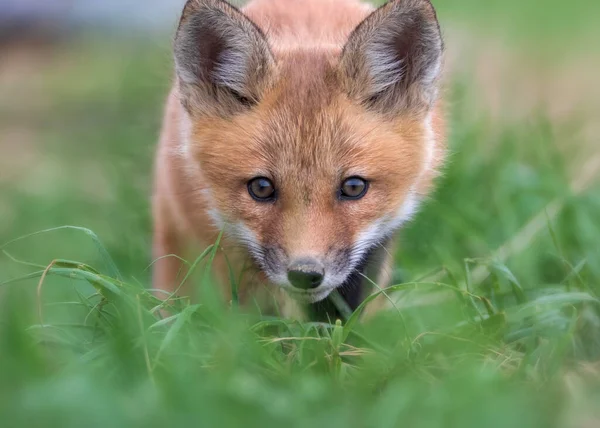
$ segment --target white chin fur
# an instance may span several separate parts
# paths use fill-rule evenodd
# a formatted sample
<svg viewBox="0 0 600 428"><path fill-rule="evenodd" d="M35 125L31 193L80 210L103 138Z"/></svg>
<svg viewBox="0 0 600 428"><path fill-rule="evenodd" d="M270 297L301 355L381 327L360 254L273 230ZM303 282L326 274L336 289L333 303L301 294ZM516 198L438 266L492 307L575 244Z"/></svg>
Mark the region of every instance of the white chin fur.
<svg viewBox="0 0 600 428"><path fill-rule="evenodd" d="M320 286L318 289L310 290L302 290L292 289L284 287L287 293L294 299L299 302L304 303L315 303L320 301L326 298L336 287L322 289Z"/></svg>

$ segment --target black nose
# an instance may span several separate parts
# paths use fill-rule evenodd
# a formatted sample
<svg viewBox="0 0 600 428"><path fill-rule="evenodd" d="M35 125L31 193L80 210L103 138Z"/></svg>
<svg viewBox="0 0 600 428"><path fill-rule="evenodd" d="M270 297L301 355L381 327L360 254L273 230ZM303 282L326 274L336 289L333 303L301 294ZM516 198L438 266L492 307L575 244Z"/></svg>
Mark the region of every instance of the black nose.
<svg viewBox="0 0 600 428"><path fill-rule="evenodd" d="M288 279L294 287L302 289L309 289L318 287L322 283L324 275L324 269L322 265L315 260L309 259L302 259L304 260L299 260L291 264L288 268Z"/></svg>

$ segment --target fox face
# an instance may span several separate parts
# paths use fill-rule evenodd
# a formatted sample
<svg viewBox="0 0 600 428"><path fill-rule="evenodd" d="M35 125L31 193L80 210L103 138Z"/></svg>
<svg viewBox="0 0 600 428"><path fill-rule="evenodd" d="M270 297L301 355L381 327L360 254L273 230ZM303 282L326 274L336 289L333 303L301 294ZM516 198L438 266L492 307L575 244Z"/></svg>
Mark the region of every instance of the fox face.
<svg viewBox="0 0 600 428"><path fill-rule="evenodd" d="M210 217L236 243L243 246L270 281L284 288L293 297L304 302L317 302L346 283L351 275L362 268L374 250L387 242L395 231L412 216L430 187L444 151L436 137L434 112L437 93L436 84L441 68L442 42L433 6L426 0L393 0L372 13L339 43L317 48L283 43L265 33L240 11L221 0L189 0L175 38L175 58L181 102L187 112L182 125L182 154L192 166L190 176L205 199Z"/></svg>

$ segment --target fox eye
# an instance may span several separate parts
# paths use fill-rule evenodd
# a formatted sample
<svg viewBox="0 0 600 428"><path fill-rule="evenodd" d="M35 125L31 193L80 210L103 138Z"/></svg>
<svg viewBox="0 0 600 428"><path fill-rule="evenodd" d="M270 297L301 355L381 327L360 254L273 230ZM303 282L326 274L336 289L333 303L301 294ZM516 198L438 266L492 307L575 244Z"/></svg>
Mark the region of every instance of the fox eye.
<svg viewBox="0 0 600 428"><path fill-rule="evenodd" d="M360 177L351 177L344 180L340 189L340 198L348 200L356 200L362 198L366 193L368 189L368 182Z"/></svg>
<svg viewBox="0 0 600 428"><path fill-rule="evenodd" d="M268 202L274 200L275 194L275 189L273 184L268 178L262 177L258 177L253 179L248 182L248 191L252 198L260 202Z"/></svg>

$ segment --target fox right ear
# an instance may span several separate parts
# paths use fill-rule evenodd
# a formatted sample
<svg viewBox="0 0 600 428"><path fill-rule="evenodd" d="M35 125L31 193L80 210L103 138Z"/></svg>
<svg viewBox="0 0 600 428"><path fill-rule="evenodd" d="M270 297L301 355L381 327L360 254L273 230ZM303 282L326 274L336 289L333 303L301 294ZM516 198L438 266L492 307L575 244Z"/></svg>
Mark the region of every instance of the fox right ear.
<svg viewBox="0 0 600 428"><path fill-rule="evenodd" d="M441 69L443 43L435 11L430 0L390 0L371 14L351 33L342 53L340 65L344 87L350 97L384 113L394 114L401 110L409 110L416 113L429 111L436 98L437 82Z"/></svg>
<svg viewBox="0 0 600 428"><path fill-rule="evenodd" d="M197 113L230 114L257 102L267 82L268 75L274 66L274 60L267 42L260 29L236 8L223 0L187 0L176 34L174 46L175 65L183 104L190 114Z"/></svg>

